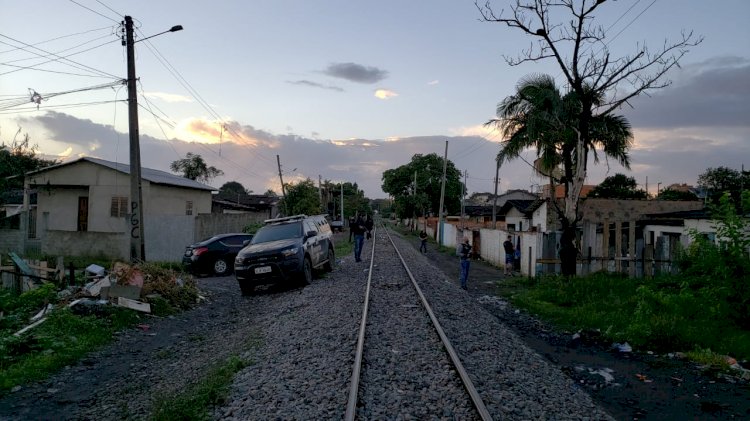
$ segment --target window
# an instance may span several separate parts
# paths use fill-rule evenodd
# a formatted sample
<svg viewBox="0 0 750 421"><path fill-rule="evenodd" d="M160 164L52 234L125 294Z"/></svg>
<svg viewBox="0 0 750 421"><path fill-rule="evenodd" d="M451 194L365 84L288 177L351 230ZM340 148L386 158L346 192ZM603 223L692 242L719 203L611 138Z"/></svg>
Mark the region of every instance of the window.
<svg viewBox="0 0 750 421"><path fill-rule="evenodd" d="M186 215L193 215L193 201L186 201Z"/></svg>
<svg viewBox="0 0 750 421"><path fill-rule="evenodd" d="M128 197L120 196L113 196L111 200L111 206L110 213L111 217L122 218L126 217L128 205Z"/></svg>

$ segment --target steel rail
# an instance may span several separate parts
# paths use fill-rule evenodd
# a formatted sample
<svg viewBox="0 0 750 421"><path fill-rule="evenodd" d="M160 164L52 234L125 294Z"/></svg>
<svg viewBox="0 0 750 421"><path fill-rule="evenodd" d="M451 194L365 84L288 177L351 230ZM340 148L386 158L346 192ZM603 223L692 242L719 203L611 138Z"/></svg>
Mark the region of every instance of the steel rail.
<svg viewBox="0 0 750 421"><path fill-rule="evenodd" d="M373 231L370 263L362 316L359 332L354 364L353 368L345 417L345 421L353 421L355 417L360 377L364 346L365 332L367 319L369 308L369 299L371 287L372 271L374 262L375 246L375 236L377 229L376 226Z"/></svg>
<svg viewBox="0 0 750 421"><path fill-rule="evenodd" d="M461 380L482 420L486 421L493 420L484 403L468 375L455 351L421 290L396 245L385 227L382 227L397 254L423 304L444 346L452 361ZM350 385L348 402L345 415L345 421L353 421L355 416L364 346L365 332L369 307L369 299L371 287L372 272L375 250L375 234L373 234L373 243L371 253L370 267L366 289L363 313L359 332L352 377Z"/></svg>
<svg viewBox="0 0 750 421"><path fill-rule="evenodd" d="M423 305L426 310L452 361L457 371L481 418L486 421L493 420L491 416L459 358L449 339L445 334L438 320L417 282L413 276L404 259L387 230L384 228L386 234L398 256L422 302Z"/></svg>

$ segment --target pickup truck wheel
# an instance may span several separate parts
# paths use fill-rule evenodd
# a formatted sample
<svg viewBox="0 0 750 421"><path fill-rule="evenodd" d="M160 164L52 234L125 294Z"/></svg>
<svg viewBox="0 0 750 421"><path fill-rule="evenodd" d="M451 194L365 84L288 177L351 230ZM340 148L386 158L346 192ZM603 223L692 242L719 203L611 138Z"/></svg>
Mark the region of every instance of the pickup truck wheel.
<svg viewBox="0 0 750 421"><path fill-rule="evenodd" d="M309 285L312 281L312 264L309 258L305 257L303 265L303 268L300 280L303 285Z"/></svg>
<svg viewBox="0 0 750 421"><path fill-rule="evenodd" d="M334 250L333 249L329 247L327 255L327 261L324 265L323 267L326 272L330 272L333 271L334 264L335 258Z"/></svg>

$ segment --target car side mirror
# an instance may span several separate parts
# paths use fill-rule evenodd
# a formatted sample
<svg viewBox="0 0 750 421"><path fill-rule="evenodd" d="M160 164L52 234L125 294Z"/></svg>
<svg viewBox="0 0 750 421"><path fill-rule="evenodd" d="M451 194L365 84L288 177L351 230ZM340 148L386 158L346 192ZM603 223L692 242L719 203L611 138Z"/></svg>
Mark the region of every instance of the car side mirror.
<svg viewBox="0 0 750 421"><path fill-rule="evenodd" d="M316 236L317 234L317 232L313 230L306 232L305 238L308 239Z"/></svg>
<svg viewBox="0 0 750 421"><path fill-rule="evenodd" d="M245 247L250 244L251 240L245 240L242 242L242 246Z"/></svg>

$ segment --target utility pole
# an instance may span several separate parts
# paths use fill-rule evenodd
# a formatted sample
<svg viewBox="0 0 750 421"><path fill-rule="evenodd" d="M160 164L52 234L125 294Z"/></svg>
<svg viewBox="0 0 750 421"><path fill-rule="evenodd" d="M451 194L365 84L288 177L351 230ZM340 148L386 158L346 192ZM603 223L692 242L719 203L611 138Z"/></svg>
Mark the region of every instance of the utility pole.
<svg viewBox="0 0 750 421"><path fill-rule="evenodd" d="M324 208L323 203L322 184L321 175L319 175L319 181L318 185L319 189L319 197L320 207L322 211Z"/></svg>
<svg viewBox="0 0 750 421"><path fill-rule="evenodd" d="M499 179L499 172L500 164L499 160L496 159L496 171L494 191L493 201L492 216L493 229L496 229L496 215L497 195Z"/></svg>
<svg viewBox="0 0 750 421"><path fill-rule="evenodd" d="M286 217L291 215L288 215L288 205L285 199L286 194L285 192L285 188L283 180L279 155L277 153L277 163L280 181L281 185L282 193L282 197L284 200Z"/></svg>
<svg viewBox="0 0 750 421"><path fill-rule="evenodd" d="M417 211L416 213L417 207L416 208L417 198L416 196L417 192L417 172L415 169L414 176L414 184L413 191L414 201L413 218L412 229L415 231L418 225L416 220L417 218Z"/></svg>
<svg viewBox="0 0 750 421"><path fill-rule="evenodd" d="M439 245L443 245L443 210L445 191L446 178L447 166L447 160L448 142L446 139L445 145L443 172L441 186L441 193L439 207L438 212L439 216L438 223L438 241Z"/></svg>
<svg viewBox="0 0 750 421"><path fill-rule="evenodd" d="M139 138L139 130L137 101L135 59L134 48L135 41L132 16L125 16L123 24L125 28L125 36L121 41L123 46L126 46L127 66L127 84L128 92L130 159L130 212L129 216L130 236L130 258L131 262L145 261L144 229L141 168ZM175 32L183 29L182 25L175 25L168 30L139 40L141 41L169 32Z"/></svg>
<svg viewBox="0 0 750 421"><path fill-rule="evenodd" d="M468 175L468 170L464 170L464 182L462 186L461 207L461 224L460 224L462 231L465 227L465 221L464 217L465 211L465 204L466 186Z"/></svg>
<svg viewBox="0 0 750 421"><path fill-rule="evenodd" d="M341 186L341 204L340 208L341 216L341 220L343 223L344 219L344 185L342 181Z"/></svg>
<svg viewBox="0 0 750 421"><path fill-rule="evenodd" d="M142 187L139 138L139 131L136 84L136 76L134 52L134 36L133 21L130 16L125 16L125 26L126 36L125 43L127 54L127 76L129 123L130 169L130 215L129 219L130 225L130 259L133 263L146 260L145 255L142 197Z"/></svg>

